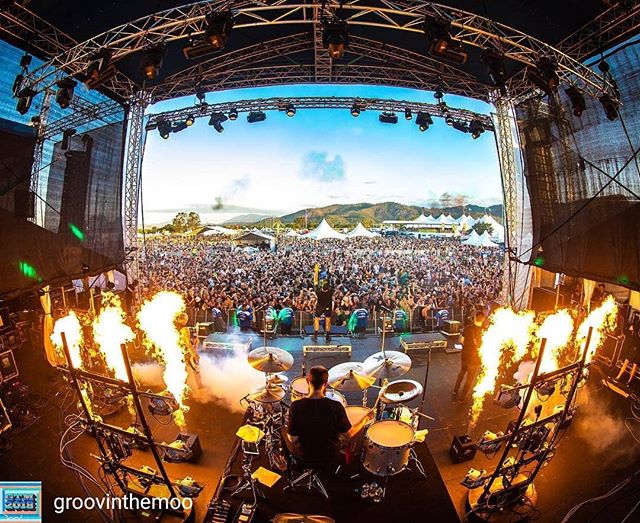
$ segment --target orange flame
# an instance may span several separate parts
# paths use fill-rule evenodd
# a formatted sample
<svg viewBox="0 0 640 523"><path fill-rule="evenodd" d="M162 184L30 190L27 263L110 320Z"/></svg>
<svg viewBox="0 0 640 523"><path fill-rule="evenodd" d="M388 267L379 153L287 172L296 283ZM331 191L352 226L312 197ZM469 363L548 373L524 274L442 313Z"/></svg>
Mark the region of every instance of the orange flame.
<svg viewBox="0 0 640 523"><path fill-rule="evenodd" d="M83 344L83 339L81 327L79 319L74 311L70 311L67 315L55 321L53 333L50 338L59 353L63 355L62 360L66 361L64 355L64 351L61 334L64 332L74 368L83 368L83 363L81 355L81 347Z"/></svg>
<svg viewBox="0 0 640 523"><path fill-rule="evenodd" d="M584 350L589 328L593 328L589 347L586 359L586 363L590 362L598 348L603 344L605 332L609 332L615 329L617 317L618 306L613 295L608 295L602 304L598 307L592 310L579 327L576 336L576 341L580 347L581 353Z"/></svg>
<svg viewBox="0 0 640 523"><path fill-rule="evenodd" d="M546 345L540 367L540 373L546 373L560 368L560 359L567 349L570 340L573 333L574 325L573 319L567 310L560 310L552 314L547 316L537 330L537 338L542 339L546 339ZM535 344L534 356L537 357L539 349L539 344Z"/></svg>
<svg viewBox="0 0 640 523"><path fill-rule="evenodd" d="M174 420L179 427L183 428L185 423L183 413L189 408L183 404L189 390L187 383L187 371L183 351L180 345L179 332L174 323L177 316L186 309L183 297L174 292L162 291L155 295L152 299L145 302L138 314L138 321L146 337L145 343L152 354L164 363L164 371L163 376L168 391L172 393L181 408L174 413Z"/></svg>
<svg viewBox="0 0 640 523"><path fill-rule="evenodd" d="M530 334L533 327L534 313L530 311L516 313L509 308L500 308L495 311L490 318L490 325L483 334L479 352L481 360L481 370L472 395L473 403L470 414L470 429L475 427L486 396L494 391L501 364L505 362L510 353L509 348L513 348L512 358L517 361L523 358L527 353L530 340Z"/></svg>
<svg viewBox="0 0 640 523"><path fill-rule="evenodd" d="M130 327L124 323L126 317L121 305L121 301L119 297L111 293L105 293L103 296L103 307L93 324L93 333L95 341L102 351L106 362L107 366L113 370L117 379L124 381L128 381L128 377L122 356L121 348L121 344L125 343L134 339L134 334Z"/></svg>

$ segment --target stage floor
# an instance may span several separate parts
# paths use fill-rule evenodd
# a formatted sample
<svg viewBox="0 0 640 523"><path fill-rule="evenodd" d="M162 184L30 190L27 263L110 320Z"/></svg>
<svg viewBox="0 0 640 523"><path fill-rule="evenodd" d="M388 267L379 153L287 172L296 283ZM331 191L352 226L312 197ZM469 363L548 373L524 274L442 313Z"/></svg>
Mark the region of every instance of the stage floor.
<svg viewBox="0 0 640 523"><path fill-rule="evenodd" d="M617 483L637 470L640 457L640 447L624 427L624 418L629 415L626 400L599 386L599 376L594 372L587 387L580 391L579 400L580 407L554 458L537 478L539 521L558 522L577 503L605 493ZM64 391L57 372L47 367L40 349L33 351L25 347L16 356L22 372L21 379L50 400L51 406L42 410L41 420L11 439L11 448L0 456L0 480L43 480L45 522L96 521L96 514L68 512L61 516L53 512L53 496L84 496L74 475L60 464L58 457L59 430L57 405L62 397L53 397L56 390ZM493 462L478 454L473 461L453 465L448 452L454 435L467 433L468 404L455 403L450 393L459 367L459 355L433 351L424 412L436 421L422 420L420 428L429 428L426 444L459 517L465 515L467 489L459 485L469 467L491 470ZM186 416L187 432L199 434L203 452L198 464L166 464L171 477L178 478L190 476L206 487L196 500L197 522L202 520L235 440L235 432L244 420L241 412L232 413L221 403L213 401L205 404L193 402ZM313 353L303 357L303 345L312 345L311 340L292 337L268 340L268 344L286 349L294 356L294 367L287 373L291 378L300 375L303 358L309 367L318 363L329 367L345 361L360 361L380 350L380 338L353 339L337 337L332 341L352 345L351 358L346 354ZM583 507L571 521L611 522L621 520L637 501L640 491L640 475L615 497ZM516 416L516 410L504 410L487 403L475 433L480 436L487 428L495 432L505 429L508 421ZM74 458L93 473L97 470L96 461L90 455L98 453L94 442L89 436L82 436L73 444ZM412 351L413 368L403 377L424 382L427 352ZM173 424L163 424L149 416L157 440L171 442L179 431ZM149 453L137 453L131 461L153 465ZM421 521L402 518L403 507L396 507L389 521ZM398 350L400 337L390 337L386 343L387 350ZM417 489L412 501L415 507L425 506L425 499ZM360 394L350 393L346 395L351 404L360 402ZM253 347L262 346L262 338L254 337Z"/></svg>

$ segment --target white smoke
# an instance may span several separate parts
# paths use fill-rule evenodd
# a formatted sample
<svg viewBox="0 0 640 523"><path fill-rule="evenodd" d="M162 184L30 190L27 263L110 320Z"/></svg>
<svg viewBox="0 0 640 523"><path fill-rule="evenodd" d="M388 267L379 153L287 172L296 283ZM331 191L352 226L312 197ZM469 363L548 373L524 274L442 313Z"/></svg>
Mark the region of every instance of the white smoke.
<svg viewBox="0 0 640 523"><path fill-rule="evenodd" d="M132 371L137 385L143 387L164 388L165 384L163 378L163 374L164 370L162 366L155 362L153 363L137 363L132 365Z"/></svg>

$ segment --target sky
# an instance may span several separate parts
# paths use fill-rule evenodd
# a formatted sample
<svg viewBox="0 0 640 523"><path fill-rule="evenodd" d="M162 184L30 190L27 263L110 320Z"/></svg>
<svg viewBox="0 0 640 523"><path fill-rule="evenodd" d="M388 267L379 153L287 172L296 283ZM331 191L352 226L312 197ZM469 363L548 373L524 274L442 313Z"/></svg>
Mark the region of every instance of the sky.
<svg viewBox="0 0 640 523"><path fill-rule="evenodd" d="M476 140L446 125L442 118L434 118L434 125L420 133L414 121L406 121L401 113L397 126L378 122L379 112L365 111L355 119L348 110L324 109L299 110L291 119L282 112L269 111L265 122L248 124L244 113L235 121L226 121L221 135L208 125L208 118L199 118L194 125L163 140L155 130L148 133L143 163L142 192L145 225L167 223L177 212L195 210L206 223L221 223L238 215L253 213L277 216L306 208L335 204L394 201L400 203L428 206L444 192L466 195L468 202L486 206L503 201L494 133L486 132ZM206 101L211 103L282 96L354 96L435 103L432 92L387 87L331 85L298 85L223 91L207 94ZM445 100L450 107L463 108L486 114L491 113L491 106L483 102L462 97L445 95ZM147 112L153 114L196 104L195 97L186 97L152 105Z"/></svg>

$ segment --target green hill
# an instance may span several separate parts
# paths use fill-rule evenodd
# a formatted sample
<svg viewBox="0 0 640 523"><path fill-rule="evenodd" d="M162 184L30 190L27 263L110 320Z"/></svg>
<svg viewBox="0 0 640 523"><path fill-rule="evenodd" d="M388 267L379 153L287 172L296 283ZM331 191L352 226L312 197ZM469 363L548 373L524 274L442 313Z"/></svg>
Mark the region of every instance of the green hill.
<svg viewBox="0 0 640 523"><path fill-rule="evenodd" d="M334 227L349 227L361 222L367 227L377 225L386 220L411 220L416 218L422 213L437 216L443 212L450 214L455 217L459 217L462 211L460 207L433 208L401 204L394 202L386 202L374 204L364 202L353 204L336 204L318 208L303 209L296 212L279 217L279 221L285 225L293 225L298 228L303 228L306 213L309 228L314 227L324 218ZM498 204L487 208L471 204L464 207L466 211L476 217L480 216L488 210L497 220L501 222L502 212L502 205ZM258 227L268 227L271 223L271 218L260 220L254 224Z"/></svg>

